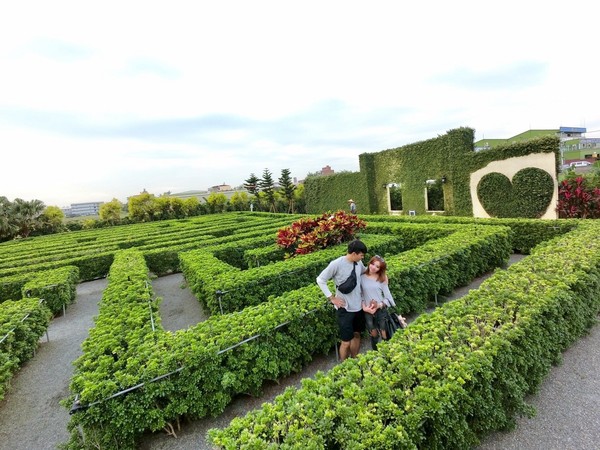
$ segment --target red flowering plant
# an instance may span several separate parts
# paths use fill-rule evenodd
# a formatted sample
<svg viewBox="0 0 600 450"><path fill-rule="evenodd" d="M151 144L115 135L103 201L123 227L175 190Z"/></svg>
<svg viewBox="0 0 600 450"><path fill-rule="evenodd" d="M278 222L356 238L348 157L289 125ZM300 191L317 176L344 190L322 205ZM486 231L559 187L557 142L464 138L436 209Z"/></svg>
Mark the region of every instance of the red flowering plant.
<svg viewBox="0 0 600 450"><path fill-rule="evenodd" d="M600 218L600 188L589 186L586 179L580 176L575 178L569 178L562 181L559 186L559 197L557 209L560 218Z"/></svg>
<svg viewBox="0 0 600 450"><path fill-rule="evenodd" d="M353 214L349 214L342 210L333 213L327 212L316 218L302 218L288 226L280 229L277 234L277 245L287 250L286 257L291 257L301 254L307 254L323 248L352 240L358 231L366 228L366 222Z"/></svg>

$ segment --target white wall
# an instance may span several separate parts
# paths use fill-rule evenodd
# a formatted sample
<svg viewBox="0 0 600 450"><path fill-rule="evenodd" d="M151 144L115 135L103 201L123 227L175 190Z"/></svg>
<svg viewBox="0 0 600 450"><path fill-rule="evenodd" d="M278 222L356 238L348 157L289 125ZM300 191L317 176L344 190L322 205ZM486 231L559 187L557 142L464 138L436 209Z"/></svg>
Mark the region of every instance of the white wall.
<svg viewBox="0 0 600 450"><path fill-rule="evenodd" d="M494 161L483 168L471 174L470 181L470 190L473 207L473 217L486 218L490 217L481 204L477 195L477 187L480 180L488 173L497 172L505 175L511 180L514 175L519 171L525 168L532 167L538 168L547 172L551 175L554 182L554 194L546 212L542 215L541 219L554 219L558 218L556 210L558 199L558 184L556 176L555 158L554 153L538 153L524 156L511 158L499 161Z"/></svg>

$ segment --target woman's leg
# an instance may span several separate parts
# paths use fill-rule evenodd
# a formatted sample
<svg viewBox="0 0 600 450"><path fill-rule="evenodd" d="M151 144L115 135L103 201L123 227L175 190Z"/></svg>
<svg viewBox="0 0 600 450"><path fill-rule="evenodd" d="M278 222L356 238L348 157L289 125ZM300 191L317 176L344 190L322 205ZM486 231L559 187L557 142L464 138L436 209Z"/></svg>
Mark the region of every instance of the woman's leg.
<svg viewBox="0 0 600 450"><path fill-rule="evenodd" d="M377 344L379 341L379 334L374 322L374 315L368 313L364 313L365 319L366 327L369 332L371 340L371 345L373 350L377 350Z"/></svg>

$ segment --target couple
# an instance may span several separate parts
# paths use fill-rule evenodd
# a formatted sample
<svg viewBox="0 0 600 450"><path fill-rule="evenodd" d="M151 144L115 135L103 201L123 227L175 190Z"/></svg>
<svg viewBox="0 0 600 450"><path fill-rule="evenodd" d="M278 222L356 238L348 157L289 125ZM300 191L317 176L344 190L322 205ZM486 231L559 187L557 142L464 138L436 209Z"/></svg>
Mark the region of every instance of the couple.
<svg viewBox="0 0 600 450"><path fill-rule="evenodd" d="M363 266L362 260L367 252L367 246L360 240L355 240L349 243L347 254L332 261L321 273L317 278L317 284L335 307L341 340L340 351L340 359L344 360L349 357L354 357L358 354L360 347L360 336L366 326L370 333L373 349L381 336L386 340L385 329L385 316L382 308L395 305L394 301L388 287L388 279L386 273L386 265L384 259L377 255L370 259L368 267ZM332 294L327 284L332 278L335 282L336 292Z"/></svg>

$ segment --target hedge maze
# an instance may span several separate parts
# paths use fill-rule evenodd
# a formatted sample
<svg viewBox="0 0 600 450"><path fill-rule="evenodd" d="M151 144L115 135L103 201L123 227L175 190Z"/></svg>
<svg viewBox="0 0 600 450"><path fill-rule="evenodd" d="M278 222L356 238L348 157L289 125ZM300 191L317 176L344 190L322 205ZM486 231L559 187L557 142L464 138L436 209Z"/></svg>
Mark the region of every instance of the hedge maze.
<svg viewBox="0 0 600 450"><path fill-rule="evenodd" d="M562 351L593 324L600 308L600 257L597 223L590 221L480 220L462 218L363 216L368 225L361 237L370 253L386 257L391 289L401 313L422 312L436 298L486 272L502 267L514 251L531 254L508 269L498 269L479 289L454 302L442 304L433 313L420 315L407 329L374 351L346 361L313 380L307 378L300 389L288 389L272 403L233 421L227 428L208 432L213 445L223 448L295 448L299 443L308 448L466 448L476 444L479 437L492 430L510 426L516 414L530 412L522 398L534 391ZM58 290L69 304L75 282L108 276L98 316L78 358L65 407L72 409L69 448L134 448L141 433L163 429L173 432L181 418L197 419L219 414L238 393L258 395L265 380L277 380L301 369L318 352L328 353L338 341L334 313L314 281L330 260L345 253L345 244L285 261L274 243L277 229L292 222L297 216L259 213L232 213L185 220L160 222L38 238L0 245L0 299L3 305L33 303L23 292L41 297ZM208 320L176 333L163 330L150 276L182 271L192 291L211 316ZM39 270L57 272L66 287L45 289L39 278L62 284L46 275L35 277ZM51 312L37 326L45 330ZM64 306L54 301L53 312Z"/></svg>

